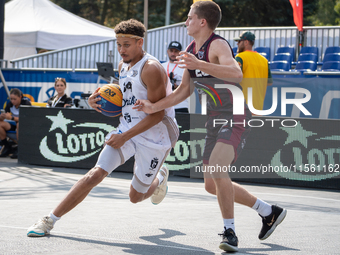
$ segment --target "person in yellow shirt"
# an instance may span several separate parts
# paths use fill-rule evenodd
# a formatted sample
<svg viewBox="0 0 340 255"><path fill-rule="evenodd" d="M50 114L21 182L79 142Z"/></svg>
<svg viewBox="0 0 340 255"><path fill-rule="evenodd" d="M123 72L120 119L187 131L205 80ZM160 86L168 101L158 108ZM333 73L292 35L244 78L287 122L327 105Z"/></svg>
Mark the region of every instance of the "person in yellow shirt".
<svg viewBox="0 0 340 255"><path fill-rule="evenodd" d="M255 40L255 35L249 31L244 31L240 36L234 39L237 43L238 47L237 54L235 58L237 62L238 62L243 73L243 79L240 84L242 87L244 96L248 105L250 104L248 97L248 88L252 87L252 103L253 107L257 110L263 110L263 105L266 93L267 86L272 84L272 77L268 62L268 60L260 54L252 50Z"/></svg>

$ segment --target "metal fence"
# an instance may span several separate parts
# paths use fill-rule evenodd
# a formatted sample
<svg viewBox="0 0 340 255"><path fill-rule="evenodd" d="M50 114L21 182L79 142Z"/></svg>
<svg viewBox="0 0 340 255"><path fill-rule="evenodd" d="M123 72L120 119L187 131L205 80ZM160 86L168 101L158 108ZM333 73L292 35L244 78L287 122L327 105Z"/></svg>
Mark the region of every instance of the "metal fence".
<svg viewBox="0 0 340 255"><path fill-rule="evenodd" d="M120 58L119 54L116 47L116 40L112 39L95 43L53 51L17 59L11 61L13 68L60 68L83 69L91 69L96 68L96 62L111 62L117 68ZM241 28L217 28L215 32L228 40L233 48L237 43L232 39L238 36L242 31L247 30L251 31L255 34L256 38L254 47L271 47L271 60L279 47L288 46L298 49L298 30L294 27L245 27ZM188 45L192 39L187 33L184 23L180 23L172 25L148 30L147 37L147 52L162 61L167 60L166 52L167 46L171 41L175 40L181 42L184 48ZM322 60L325 49L330 46L340 46L340 26L325 26L321 27L304 27L305 42L303 46L317 46L319 49L319 61Z"/></svg>

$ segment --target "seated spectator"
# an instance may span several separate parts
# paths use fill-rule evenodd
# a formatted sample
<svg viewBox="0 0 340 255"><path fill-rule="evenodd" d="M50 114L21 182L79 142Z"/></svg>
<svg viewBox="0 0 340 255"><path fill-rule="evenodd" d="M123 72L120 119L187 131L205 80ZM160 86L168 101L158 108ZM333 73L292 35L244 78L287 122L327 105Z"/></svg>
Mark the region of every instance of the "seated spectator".
<svg viewBox="0 0 340 255"><path fill-rule="evenodd" d="M68 107L72 106L72 98L67 96L66 92L65 94L66 86L66 80L63 78L56 78L55 80L55 84L54 86L57 93L56 95L50 98L47 102L49 107Z"/></svg>
<svg viewBox="0 0 340 255"><path fill-rule="evenodd" d="M0 139L3 145L0 155L0 157L5 157L9 155L9 154L13 152L12 158L17 158L18 152L17 147L14 153L7 139L6 131L10 130L15 131L16 129L17 140L18 142L19 124L19 105L31 105L30 101L26 98L24 98L22 92L18 89L15 88L10 91L10 102L6 105L5 109L5 113L1 113L0 118ZM11 119L11 122L7 121Z"/></svg>

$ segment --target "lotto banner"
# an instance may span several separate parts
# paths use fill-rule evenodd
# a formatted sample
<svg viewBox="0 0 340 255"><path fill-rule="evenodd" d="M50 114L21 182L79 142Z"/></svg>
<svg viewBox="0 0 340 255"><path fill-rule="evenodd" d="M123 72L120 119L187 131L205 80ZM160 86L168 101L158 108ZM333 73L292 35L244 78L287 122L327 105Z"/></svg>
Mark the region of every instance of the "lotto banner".
<svg viewBox="0 0 340 255"><path fill-rule="evenodd" d="M206 116L200 115L201 116L192 115L190 128L188 131L190 134L190 141L187 142L191 152L190 173L190 177L203 177L203 173L228 173L232 180L262 183L285 185L307 187L314 187L340 189L340 150L339 146L340 138L340 120L325 120L296 118L266 117L254 117L246 123L219 119L214 123L219 126L226 125L233 126L245 124L251 126L251 131L247 139L241 143L243 150L238 156L237 161L230 166L218 165L203 166L202 158L204 146L205 122ZM181 173L189 175L187 171ZM223 155L223 151L219 152Z"/></svg>
<svg viewBox="0 0 340 255"><path fill-rule="evenodd" d="M251 127L251 131L242 151L235 164L228 167L218 165L208 169L202 166L202 157L205 144L206 131L205 126L206 116L198 114L182 114L176 116L180 131L180 138L166 159L166 164L173 175L202 178L205 171L227 171L233 180L295 186L340 189L340 150L339 146L340 138L340 120L326 120L299 118L255 117L248 123ZM117 127L119 119L107 117L93 110L86 109L54 108L20 107L20 139L19 162L27 164L89 169L93 167L103 146L106 134ZM132 172L134 160L130 159L124 165L119 167L116 171ZM219 119L219 124L226 121ZM228 123L232 125L236 123Z"/></svg>

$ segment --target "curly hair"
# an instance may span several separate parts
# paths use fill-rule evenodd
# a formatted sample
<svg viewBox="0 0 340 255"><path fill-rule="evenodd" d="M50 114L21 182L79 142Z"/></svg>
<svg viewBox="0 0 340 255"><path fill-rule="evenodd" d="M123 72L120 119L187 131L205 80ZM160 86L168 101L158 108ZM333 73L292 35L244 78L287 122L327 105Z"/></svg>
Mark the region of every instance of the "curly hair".
<svg viewBox="0 0 340 255"><path fill-rule="evenodd" d="M191 5L191 9L192 9L199 19L206 19L209 28L213 30L215 30L219 23L220 23L222 16L221 10L219 6L219 5L214 2L210 1L198 1Z"/></svg>
<svg viewBox="0 0 340 255"><path fill-rule="evenodd" d="M120 22L120 23L115 26L114 30L116 34L130 34L138 36L143 38L146 30L144 25L140 22L134 19L128 19L130 20Z"/></svg>

